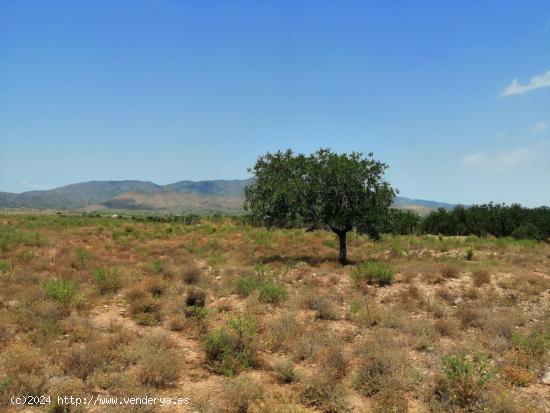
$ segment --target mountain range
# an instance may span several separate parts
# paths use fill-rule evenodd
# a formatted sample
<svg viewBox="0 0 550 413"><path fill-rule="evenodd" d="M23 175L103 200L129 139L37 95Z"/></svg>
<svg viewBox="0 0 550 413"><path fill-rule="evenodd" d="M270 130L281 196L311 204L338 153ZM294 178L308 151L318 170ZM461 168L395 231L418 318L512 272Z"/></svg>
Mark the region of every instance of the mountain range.
<svg viewBox="0 0 550 413"><path fill-rule="evenodd" d="M73 184L49 190L31 191L19 193L0 192L0 208L22 208L42 210L116 211L151 211L177 213L198 213L221 212L236 213L241 212L244 198L244 188L251 183L251 179L243 180L227 180L181 181L166 185L159 185L152 182L135 180L113 181L92 181ZM442 208L451 209L454 205L441 202L407 198L397 196L394 202L394 207L414 211L422 215L429 213L433 209Z"/></svg>

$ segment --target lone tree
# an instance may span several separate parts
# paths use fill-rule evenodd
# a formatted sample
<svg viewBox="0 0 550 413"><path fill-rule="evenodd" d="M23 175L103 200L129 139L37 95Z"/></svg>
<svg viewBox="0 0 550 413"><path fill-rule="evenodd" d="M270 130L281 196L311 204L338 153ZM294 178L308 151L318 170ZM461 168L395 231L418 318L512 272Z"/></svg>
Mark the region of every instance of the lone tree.
<svg viewBox="0 0 550 413"><path fill-rule="evenodd" d="M264 220L268 226L308 225L311 230L328 227L339 236L339 263L347 264L346 240L348 231L355 229L359 234L367 234L372 240L378 240L396 192L383 178L387 165L373 158L373 154L369 153L365 158L362 153L338 154L326 149L322 149L308 156L301 154L295 155L290 149L284 152L268 153L259 157L255 165L248 171L254 173L254 182L245 189L245 209L256 217Z"/></svg>

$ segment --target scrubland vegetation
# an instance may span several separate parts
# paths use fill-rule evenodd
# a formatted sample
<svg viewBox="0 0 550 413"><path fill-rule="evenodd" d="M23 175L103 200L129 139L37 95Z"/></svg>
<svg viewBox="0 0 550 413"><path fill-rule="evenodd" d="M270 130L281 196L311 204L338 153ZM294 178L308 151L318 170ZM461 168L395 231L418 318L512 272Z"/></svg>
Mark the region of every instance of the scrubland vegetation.
<svg viewBox="0 0 550 413"><path fill-rule="evenodd" d="M544 242L475 236L385 235L376 243L350 232L348 236L348 266L339 265L338 237L332 232L257 228L227 219L195 219L184 222L152 222L127 219L50 215L5 215L0 217L0 411L16 410L8 404L8 395L137 395L190 397L192 405L179 411L214 412L541 412L550 411L550 387L542 382L550 364L550 245ZM158 411L171 409L148 406L135 411ZM52 405L41 410L64 411ZM88 411L82 405L69 411Z"/></svg>

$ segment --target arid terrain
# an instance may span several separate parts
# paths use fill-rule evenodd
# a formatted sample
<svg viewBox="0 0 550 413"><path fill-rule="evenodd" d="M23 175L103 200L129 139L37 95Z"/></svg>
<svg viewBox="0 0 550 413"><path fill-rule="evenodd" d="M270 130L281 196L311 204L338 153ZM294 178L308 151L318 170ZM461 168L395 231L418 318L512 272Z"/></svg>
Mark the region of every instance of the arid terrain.
<svg viewBox="0 0 550 413"><path fill-rule="evenodd" d="M339 266L337 240L332 232L258 228L238 224L230 218L206 219L191 225L98 217L18 214L0 216L0 411L20 411L24 408L10 404L11 395L51 395L51 404L23 407L28 411L107 411L256 412L550 412L550 245L542 242L472 237L386 236L377 244L364 237L350 236L347 247L351 265ZM56 406L58 395L91 396L188 397L191 404L179 406Z"/></svg>

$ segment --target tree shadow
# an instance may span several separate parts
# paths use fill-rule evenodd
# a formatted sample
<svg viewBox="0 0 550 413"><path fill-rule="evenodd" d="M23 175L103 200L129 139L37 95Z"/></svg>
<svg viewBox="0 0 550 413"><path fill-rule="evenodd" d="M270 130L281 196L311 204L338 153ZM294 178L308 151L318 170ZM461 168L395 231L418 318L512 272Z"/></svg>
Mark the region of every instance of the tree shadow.
<svg viewBox="0 0 550 413"><path fill-rule="evenodd" d="M303 255L291 255L271 254L273 255L260 256L256 259L262 264L277 263L300 262L305 262L314 267L318 267L322 263L334 263L339 264L338 256L328 256L319 257L321 256ZM356 264L356 262L348 259L347 265L352 265Z"/></svg>

